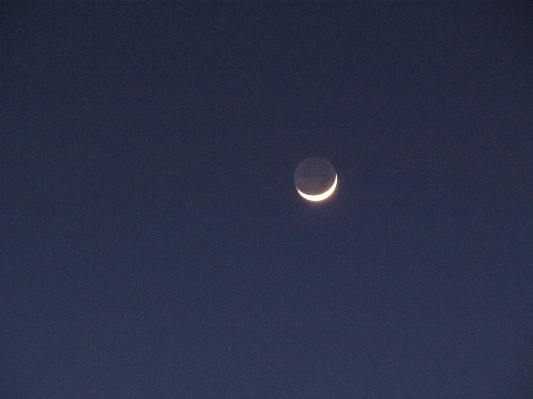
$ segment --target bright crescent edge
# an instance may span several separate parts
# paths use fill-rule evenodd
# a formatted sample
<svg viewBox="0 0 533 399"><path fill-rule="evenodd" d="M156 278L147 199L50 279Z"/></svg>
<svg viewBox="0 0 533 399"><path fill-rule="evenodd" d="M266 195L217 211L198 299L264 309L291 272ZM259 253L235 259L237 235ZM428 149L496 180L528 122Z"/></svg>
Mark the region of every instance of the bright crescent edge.
<svg viewBox="0 0 533 399"><path fill-rule="evenodd" d="M302 192L297 188L298 193L305 199L311 201L315 201L315 202L324 200L328 198L334 191L336 187L337 183L337 176L336 174L335 179L335 180L333 184L330 189L329 189L325 192L321 194L316 195L312 195L306 194Z"/></svg>

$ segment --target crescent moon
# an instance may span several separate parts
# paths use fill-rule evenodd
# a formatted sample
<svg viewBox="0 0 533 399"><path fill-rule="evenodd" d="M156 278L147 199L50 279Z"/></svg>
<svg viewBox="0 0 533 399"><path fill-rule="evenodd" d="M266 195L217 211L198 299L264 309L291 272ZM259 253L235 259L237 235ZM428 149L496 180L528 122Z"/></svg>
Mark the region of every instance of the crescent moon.
<svg viewBox="0 0 533 399"><path fill-rule="evenodd" d="M306 194L301 191L297 188L298 193L305 199L310 201L314 201L316 202L324 200L331 196L335 189L337 184L337 175L335 175L335 179L331 187L325 192L321 194L313 195Z"/></svg>

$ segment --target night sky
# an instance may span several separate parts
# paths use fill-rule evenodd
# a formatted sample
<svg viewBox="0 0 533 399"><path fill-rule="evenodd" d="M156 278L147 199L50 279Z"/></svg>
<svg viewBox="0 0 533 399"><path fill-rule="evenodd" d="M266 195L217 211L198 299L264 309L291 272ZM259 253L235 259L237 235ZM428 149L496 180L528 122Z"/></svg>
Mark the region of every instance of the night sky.
<svg viewBox="0 0 533 399"><path fill-rule="evenodd" d="M464 3L169 3L141 2L3 3L0 7L0 398L4 399L227 399L442 399L525 399L533 396L533 2ZM338 187L333 197L321 203L306 202L295 190L293 177L296 166L309 155L327 158L338 172Z"/></svg>

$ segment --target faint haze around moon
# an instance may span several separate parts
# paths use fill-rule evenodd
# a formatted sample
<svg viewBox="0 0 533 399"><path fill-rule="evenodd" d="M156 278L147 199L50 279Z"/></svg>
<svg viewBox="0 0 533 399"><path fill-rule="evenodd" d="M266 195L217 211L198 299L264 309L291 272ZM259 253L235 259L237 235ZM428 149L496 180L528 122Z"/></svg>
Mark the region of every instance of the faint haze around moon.
<svg viewBox="0 0 533 399"><path fill-rule="evenodd" d="M294 179L295 185L298 192L303 198L312 201L322 201L329 197L335 190L337 182L337 177L336 172L332 164L325 159L317 157L310 157L301 162L295 170Z"/></svg>

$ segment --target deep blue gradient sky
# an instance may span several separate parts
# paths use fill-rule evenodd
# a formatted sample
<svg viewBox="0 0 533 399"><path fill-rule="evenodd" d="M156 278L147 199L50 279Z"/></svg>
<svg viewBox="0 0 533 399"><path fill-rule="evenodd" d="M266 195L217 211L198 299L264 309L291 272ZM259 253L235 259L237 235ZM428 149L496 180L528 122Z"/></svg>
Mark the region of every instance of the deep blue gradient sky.
<svg viewBox="0 0 533 399"><path fill-rule="evenodd" d="M255 5L74 2L61 4L3 3L0 7L1 72L0 199L0 397L8 399L175 399L312 399L371 398L404 399L533 398L533 2L316 4L311 2ZM298 196L293 183L294 168L307 156L326 156L338 171L339 187L331 201L311 205Z"/></svg>

